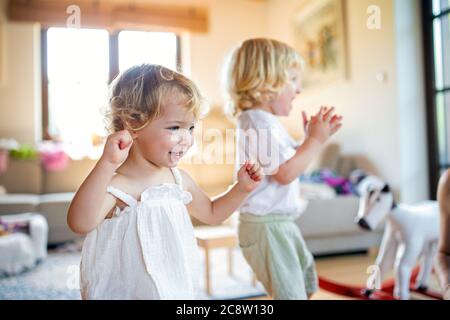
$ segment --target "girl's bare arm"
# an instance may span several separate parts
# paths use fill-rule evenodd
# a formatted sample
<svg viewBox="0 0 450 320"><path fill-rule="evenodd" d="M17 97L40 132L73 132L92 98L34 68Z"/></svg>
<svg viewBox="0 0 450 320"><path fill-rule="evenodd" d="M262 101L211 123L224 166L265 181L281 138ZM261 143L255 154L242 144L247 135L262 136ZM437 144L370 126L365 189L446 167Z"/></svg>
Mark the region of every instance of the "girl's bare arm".
<svg viewBox="0 0 450 320"><path fill-rule="evenodd" d="M297 148L294 156L290 159L279 166L275 174L272 175L272 178L276 180L279 184L286 185L290 183L299 177L306 169L313 159L320 151L322 147L322 143L320 143L311 138L309 138L304 141L302 145Z"/></svg>
<svg viewBox="0 0 450 320"><path fill-rule="evenodd" d="M87 233L93 229L105 218L108 213L115 205L115 198L106 192L108 186L118 165L124 161L127 157L133 141L131 136L128 131L124 130L110 135L107 139L102 157L77 191L68 211L67 222L69 226L74 232L83 234Z"/></svg>
<svg viewBox="0 0 450 320"><path fill-rule="evenodd" d="M87 233L96 227L105 217L115 204L115 198L106 192L107 187L111 180L115 170L115 166L108 162L100 160L82 184L76 193L76 194L70 205L67 218L68 225L74 232L83 234Z"/></svg>
<svg viewBox="0 0 450 320"><path fill-rule="evenodd" d="M188 206L189 213L194 217L204 223L211 225L215 225L219 224L229 217L232 213L236 211L251 191L255 189L262 179L262 171L258 165L246 164L240 169L238 176L238 182L233 185L229 190L212 200L198 186L187 173L182 172L187 190L192 193L193 200Z"/></svg>
<svg viewBox="0 0 450 320"><path fill-rule="evenodd" d="M340 129L342 117L333 114L334 108L324 108L322 107L317 114L308 121L304 112L303 115L303 119L306 136L306 138L302 144L297 148L294 156L278 167L276 171L272 174L272 178L276 180L279 184L285 185L290 183L299 177L306 169L313 159L320 151L322 147L329 138L331 136Z"/></svg>

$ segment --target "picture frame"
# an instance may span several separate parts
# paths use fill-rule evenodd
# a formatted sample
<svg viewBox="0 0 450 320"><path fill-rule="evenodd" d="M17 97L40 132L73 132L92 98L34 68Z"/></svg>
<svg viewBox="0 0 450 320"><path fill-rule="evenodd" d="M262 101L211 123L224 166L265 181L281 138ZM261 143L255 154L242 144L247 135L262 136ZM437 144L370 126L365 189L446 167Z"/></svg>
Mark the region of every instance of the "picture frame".
<svg viewBox="0 0 450 320"><path fill-rule="evenodd" d="M304 61L302 76L302 83L303 89L309 89L315 87L322 87L326 85L334 84L347 79L347 53L344 0L309 0L302 3L304 4L296 12L294 21L295 43L295 47L300 53Z"/></svg>

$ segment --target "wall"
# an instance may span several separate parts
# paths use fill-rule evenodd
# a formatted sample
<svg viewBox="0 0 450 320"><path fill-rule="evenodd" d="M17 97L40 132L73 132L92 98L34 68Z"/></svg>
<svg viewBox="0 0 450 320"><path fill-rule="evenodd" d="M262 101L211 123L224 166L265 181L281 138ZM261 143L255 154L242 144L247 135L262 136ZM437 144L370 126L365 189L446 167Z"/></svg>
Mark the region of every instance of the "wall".
<svg viewBox="0 0 450 320"><path fill-rule="evenodd" d="M312 90L305 90L295 102L295 106L291 118L282 120L296 138L301 138L301 109L311 114L321 105L335 105L344 117L344 128L332 139L341 145L345 153L361 154L369 158L378 169L380 175L388 181L399 193L403 201L412 202L426 198L427 181L425 132L423 118L424 108L422 84L423 80L420 47L419 0L346 0L348 58L348 79L334 85ZM209 34L184 36L185 46L190 48L190 52L183 52L187 70L199 85L213 106L221 106L224 101L220 87L220 74L225 55L240 41L249 37L268 36L293 44L295 35L291 26L293 15L304 1L300 0L273 0L261 1L239 0L186 0L182 2L205 5L210 9L210 30ZM6 37L2 46L6 46L6 81L0 85L0 137L13 136L23 142L32 142L40 138L39 26L17 23L4 23ZM368 5L379 5L382 16L382 30L369 30L366 26ZM161 3L181 3L176 0L150 0ZM377 81L377 76L380 72L386 76L386 82ZM1 0L0 17L4 16L4 5L7 0Z"/></svg>
<svg viewBox="0 0 450 320"><path fill-rule="evenodd" d="M267 7L264 1L238 0L216 0L212 1L202 1L210 6L210 33L206 35L197 34L191 36L191 58L192 78L198 83L213 106L223 103L223 95L221 89L221 73L224 60L230 50L240 42L248 38L265 36L267 33Z"/></svg>
<svg viewBox="0 0 450 320"><path fill-rule="evenodd" d="M419 1L403 0L395 0L396 24L395 23L397 50L396 55L398 79L397 84L398 103L397 108L400 115L399 120L401 175L400 187L403 201L410 203L416 201L428 199L427 194L429 189L428 172L426 129L426 109L424 79L424 62L422 33L421 10Z"/></svg>
<svg viewBox="0 0 450 320"><path fill-rule="evenodd" d="M3 43L1 43L2 49L5 54L3 64L5 68L5 79L0 85L0 137L13 137L22 142L33 143L41 130L40 123L40 109L39 111L41 97L40 88L40 55L39 38L40 34L38 25L11 23L5 21L5 8L6 0L2 0L0 4L0 15L2 20L4 32Z"/></svg>
<svg viewBox="0 0 450 320"><path fill-rule="evenodd" d="M423 78L420 67L421 55L413 52L420 49L420 39L415 38L420 31L420 25L412 26L419 9L417 0L397 0L401 3L394 6L394 0L347 0L345 8L348 55L348 74L347 79L337 84L306 90L298 97L291 117L283 121L297 138L302 135L301 124L301 110L306 110L310 115L322 105L334 105L344 117L344 127L331 139L341 145L343 152L361 154L369 158L378 170L380 175L392 185L399 195L402 201L414 202L426 198L427 173L424 149L426 149L425 134L423 125L423 94L422 90ZM272 37L295 44L292 23L293 15L305 1L279 0L270 0L269 6L268 28ZM366 10L371 5L380 6L382 22L380 31L367 29L366 22L369 15ZM376 80L379 74L386 76L384 81ZM402 23L406 18L406 29L401 27ZM410 108L416 109L418 112L409 113ZM413 2L417 4L404 11ZM404 73L409 66L409 73ZM291 11L290 17L285 15Z"/></svg>
<svg viewBox="0 0 450 320"><path fill-rule="evenodd" d="M40 113L41 104L40 81L40 37L39 26L27 23L4 22L6 39L2 45L6 46L6 79L4 84L0 86L0 137L13 137L23 143L33 143L41 138ZM188 72L201 88L211 105L217 105L223 102L220 86L220 71L226 52L234 45L245 38L264 35L266 31L266 5L262 2L243 0L185 0L182 4L197 4L209 7L210 17L210 32L204 35L196 34L184 38L188 43L187 47L190 47L190 54L184 54ZM160 1L156 0L141 1L168 4L177 4L181 1L171 0ZM6 0L1 0L0 15L5 17Z"/></svg>

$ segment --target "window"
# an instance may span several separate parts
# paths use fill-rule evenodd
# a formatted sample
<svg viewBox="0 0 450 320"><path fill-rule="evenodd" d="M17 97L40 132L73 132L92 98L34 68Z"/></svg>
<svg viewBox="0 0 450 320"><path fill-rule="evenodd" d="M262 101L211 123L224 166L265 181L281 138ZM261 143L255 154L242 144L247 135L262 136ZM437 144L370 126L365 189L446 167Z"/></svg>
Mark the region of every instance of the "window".
<svg viewBox="0 0 450 320"><path fill-rule="evenodd" d="M178 38L174 33L129 31L122 31L111 36L106 30L91 29L51 28L42 32L43 59L42 63L43 73L43 118L44 138L61 141L69 147L71 156L78 158L91 154L98 137L103 137L107 134L103 115L108 101L108 83L117 74L117 70L123 71L133 65L144 63L151 63L160 64L176 70L179 65Z"/></svg>
<svg viewBox="0 0 450 320"><path fill-rule="evenodd" d="M89 143L92 139L92 135L104 135L104 129L100 110L107 102L109 66L108 53L109 42L107 30L50 28L47 34L47 53L48 60L47 64L48 86L48 132L50 136L71 144L82 144Z"/></svg>
<svg viewBox="0 0 450 320"><path fill-rule="evenodd" d="M151 32L129 31L121 31L119 34L119 70L123 71L134 65L144 63L151 63L163 65L173 70L177 70L177 42L176 35L172 33Z"/></svg>
<svg viewBox="0 0 450 320"><path fill-rule="evenodd" d="M450 0L423 0L423 12L424 38L426 62L427 84L427 113L429 157L430 193L434 199L436 195L437 184L440 176L446 169L450 168Z"/></svg>

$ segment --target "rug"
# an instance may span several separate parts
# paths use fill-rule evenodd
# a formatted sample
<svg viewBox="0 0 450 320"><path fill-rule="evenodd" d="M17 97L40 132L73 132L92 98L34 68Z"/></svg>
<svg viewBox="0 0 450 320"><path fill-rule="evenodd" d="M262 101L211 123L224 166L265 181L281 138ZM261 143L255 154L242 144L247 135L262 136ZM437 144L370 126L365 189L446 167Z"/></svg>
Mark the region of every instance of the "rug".
<svg viewBox="0 0 450 320"><path fill-rule="evenodd" d="M71 243L62 247L50 250L47 258L31 270L16 276L0 278L0 300L80 300L79 285L79 271L80 253L79 246ZM208 296L205 290L200 291L198 299L207 300L215 299L226 300L251 298L266 295L260 282L254 287L252 283L252 272L238 247L233 253L233 276L228 275L228 262L227 257L228 251L224 249L217 249L210 252L211 266L211 277L212 295ZM204 270L202 270L200 281L201 288L204 288ZM200 261L203 269L204 261ZM200 258L204 259L203 253Z"/></svg>
<svg viewBox="0 0 450 320"><path fill-rule="evenodd" d="M240 249L236 247L233 252L233 276L228 276L228 249L218 248L210 251L211 275L211 296L208 296L205 290L201 291L198 298L201 299L218 299L222 300L237 299L246 299L256 297L266 296L267 295L261 283L258 282L254 288L253 283L253 273L250 267L245 260ZM204 254L201 254L201 265L202 267L200 281L200 287L205 288Z"/></svg>

